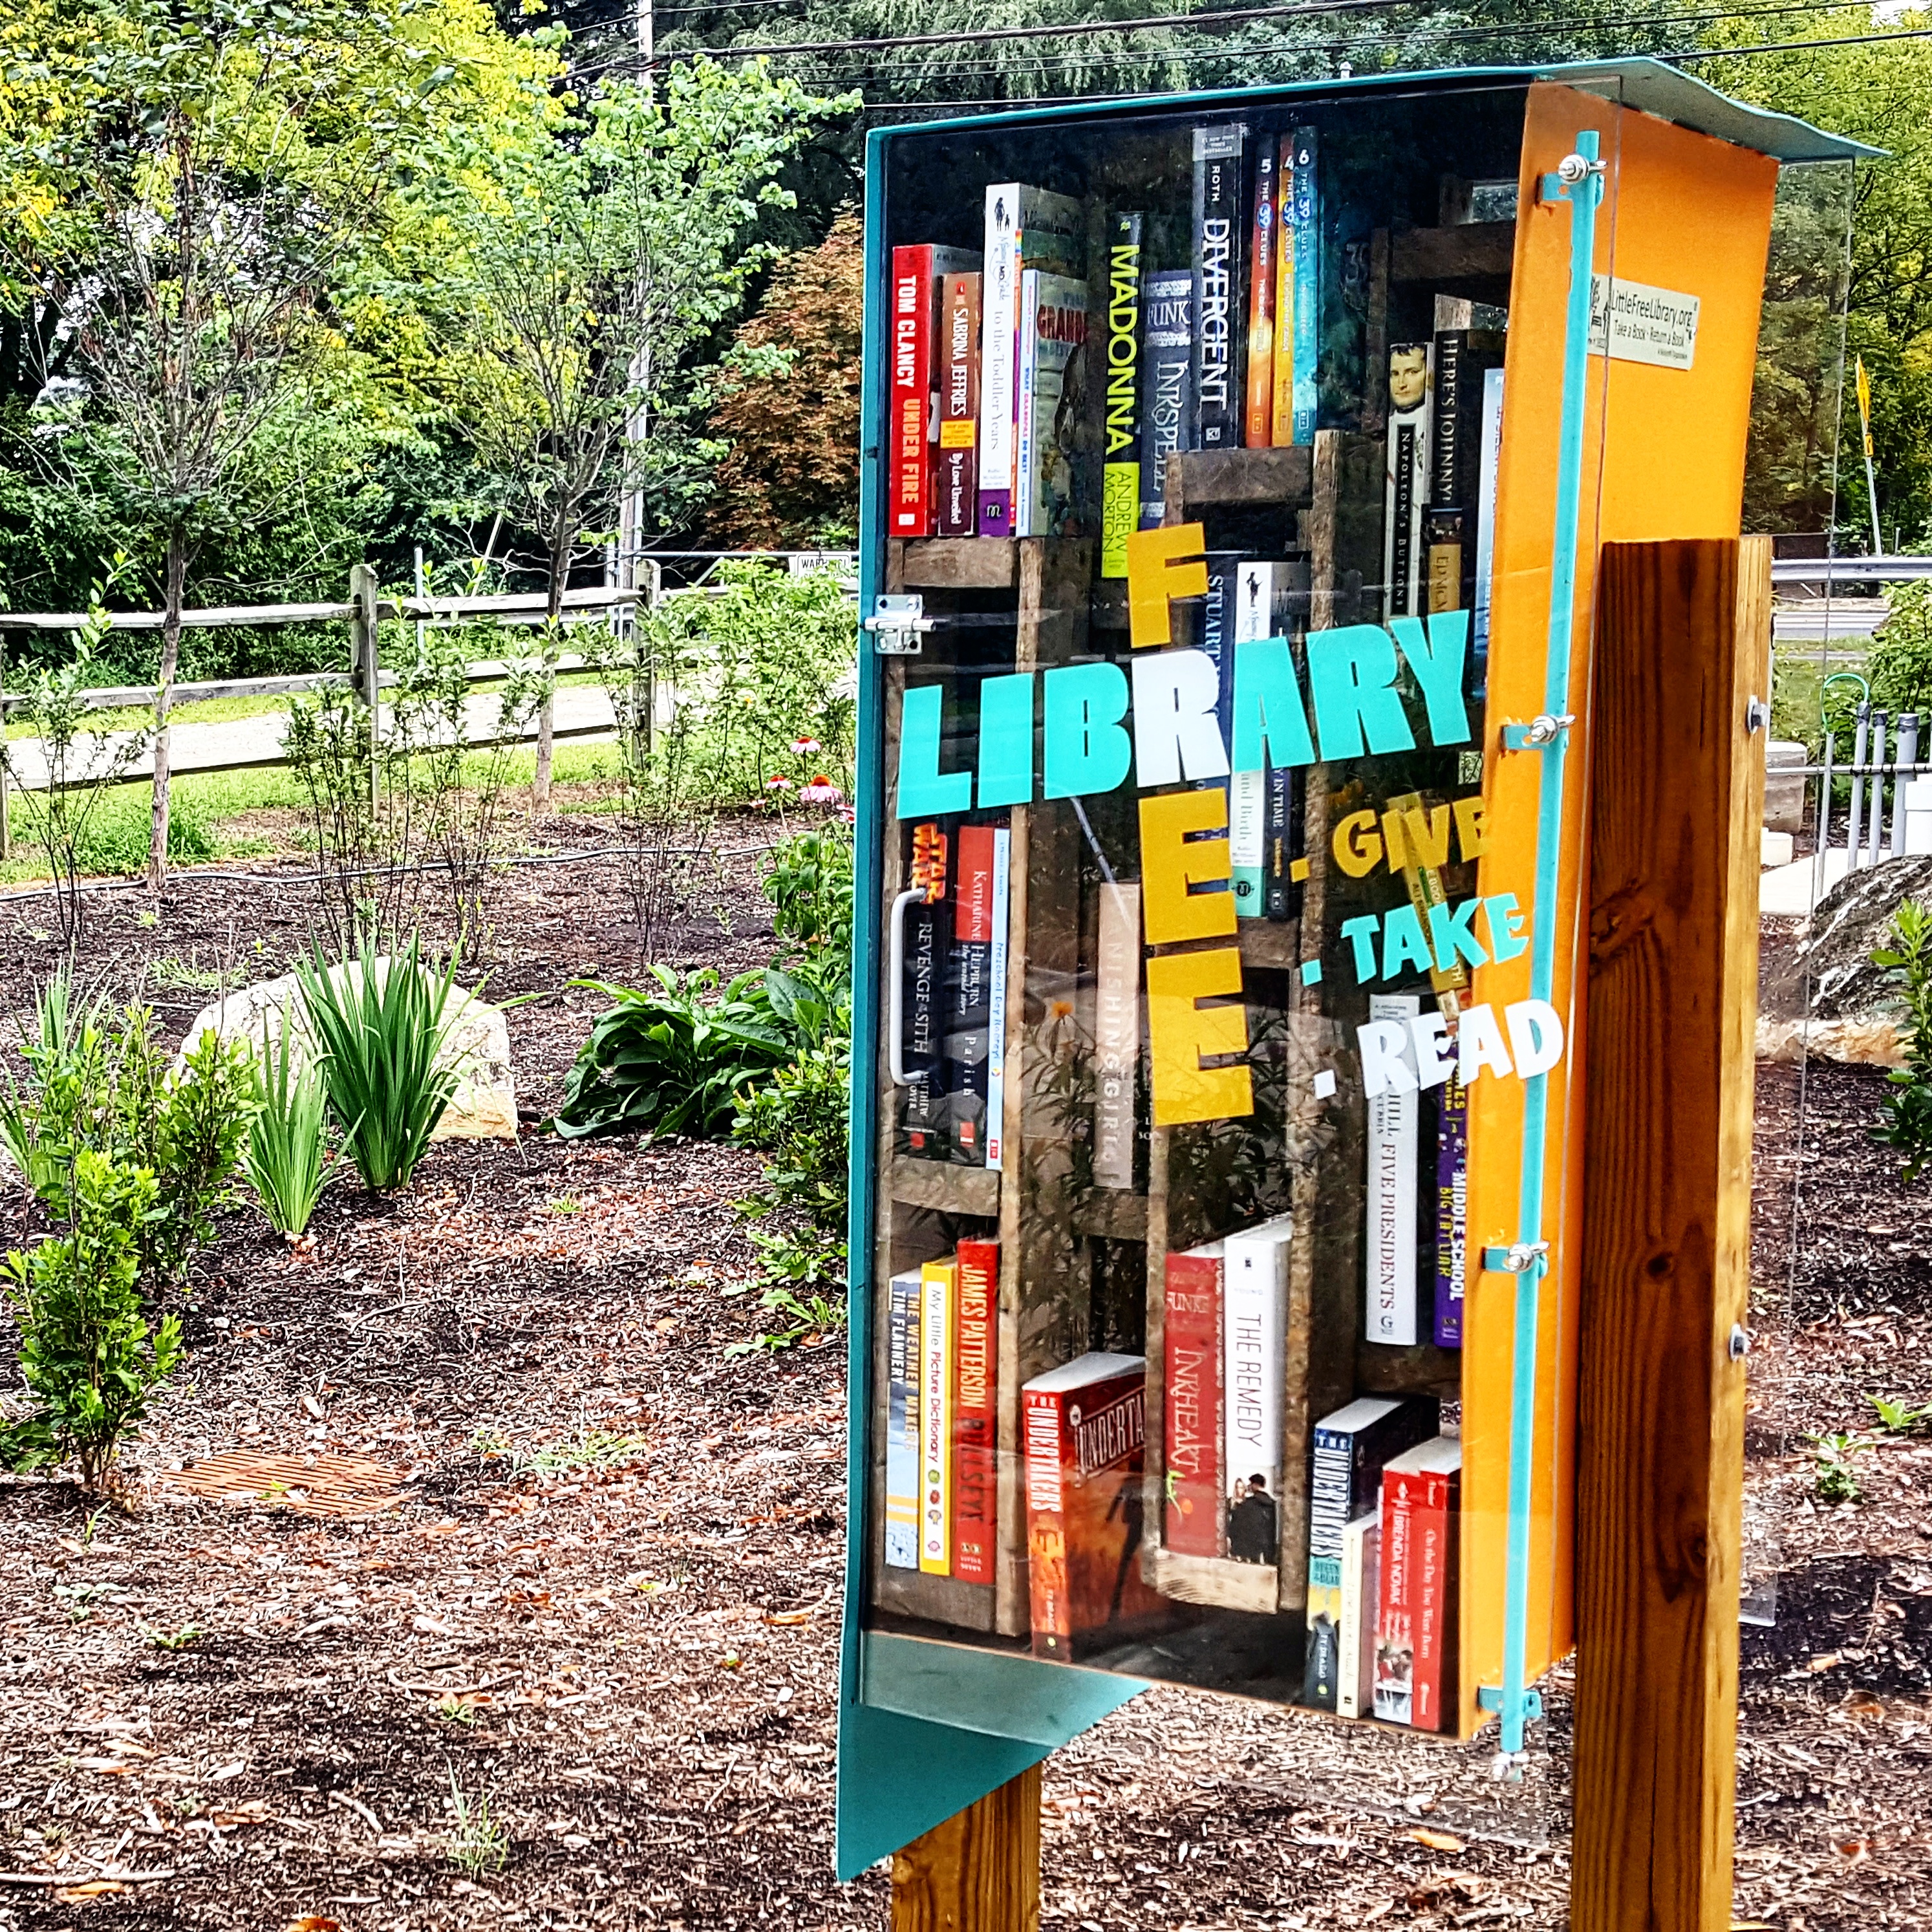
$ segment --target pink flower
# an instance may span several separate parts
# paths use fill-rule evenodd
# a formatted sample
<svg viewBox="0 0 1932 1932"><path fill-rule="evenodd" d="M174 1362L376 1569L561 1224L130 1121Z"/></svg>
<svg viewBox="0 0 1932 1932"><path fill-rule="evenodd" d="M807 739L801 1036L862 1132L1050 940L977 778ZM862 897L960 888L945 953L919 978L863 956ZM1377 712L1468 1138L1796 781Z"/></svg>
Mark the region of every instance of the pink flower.
<svg viewBox="0 0 1932 1932"><path fill-rule="evenodd" d="M783 776L776 776L766 781L766 790L775 793L792 788L792 780Z"/></svg>
<svg viewBox="0 0 1932 1932"><path fill-rule="evenodd" d="M814 776L808 784L800 788L798 795L801 802L831 805L841 803L843 799L842 790L827 777L823 774Z"/></svg>
<svg viewBox="0 0 1932 1932"><path fill-rule="evenodd" d="M818 741L808 736L802 735L794 740L792 748L795 754L801 758L806 758L817 752L820 747Z"/></svg>

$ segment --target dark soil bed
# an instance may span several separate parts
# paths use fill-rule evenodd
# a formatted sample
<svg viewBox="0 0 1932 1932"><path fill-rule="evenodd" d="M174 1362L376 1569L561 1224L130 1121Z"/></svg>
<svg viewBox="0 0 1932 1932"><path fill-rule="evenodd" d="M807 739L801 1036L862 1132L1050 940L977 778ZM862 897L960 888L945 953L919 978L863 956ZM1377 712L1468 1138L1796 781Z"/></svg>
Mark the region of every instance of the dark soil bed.
<svg viewBox="0 0 1932 1932"><path fill-rule="evenodd" d="M758 1330L736 1198L755 1168L732 1149L525 1138L517 1144L440 1144L401 1199L332 1193L299 1250L232 1216L186 1312L190 1364L130 1458L134 1509L96 1510L62 1483L0 1483L0 1928L342 1928L883 1926L884 1874L841 1888L830 1877L836 1654L843 1561L844 1337L776 1354L725 1352ZM1892 1438L1856 1456L1866 1500L1834 1509L1816 1502L1805 1430L1874 1430L1866 1393L1932 1399L1932 1243L1924 1198L1863 1136L1880 1076L1812 1067L1800 1093L1797 1069L1766 1068L1761 1084L1759 1339L1750 1439L1754 1561L1778 1586L1776 1624L1745 1631L1737 1921L1798 1932L1926 1924L1932 1880L1932 1444ZM1045 1922L1068 1928L1567 1924L1561 1681L1540 1764L1516 1794L1490 1786L1485 1753L1339 1744L1333 1726L1253 1706L1162 1690L1136 1700L1047 1768ZM514 874L499 909L492 997L545 994L509 1015L520 1100L548 1106L599 998L565 982L641 970L613 868L563 865ZM133 894L97 906L86 958L119 990L153 968L150 996L178 1034L220 971L248 980L282 970L310 923L307 887L184 884L150 923ZM227 1451L362 1472L344 1515L309 1514L302 1480L248 1504L194 1492L196 1466ZM741 968L771 947L746 857L719 903L676 934L665 957ZM0 903L0 999L19 1012L56 952L44 901ZM11 1185L0 1190L0 1246L27 1232Z"/></svg>

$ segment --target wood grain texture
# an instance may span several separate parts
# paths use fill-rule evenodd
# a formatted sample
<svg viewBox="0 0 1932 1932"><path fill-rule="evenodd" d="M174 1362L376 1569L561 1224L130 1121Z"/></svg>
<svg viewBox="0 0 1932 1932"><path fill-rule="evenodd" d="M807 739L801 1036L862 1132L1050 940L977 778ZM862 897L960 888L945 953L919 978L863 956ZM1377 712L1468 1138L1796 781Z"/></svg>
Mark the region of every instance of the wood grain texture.
<svg viewBox="0 0 1932 1932"><path fill-rule="evenodd" d="M1426 284L1436 293L1482 301L1506 302L1514 260L1516 224L1512 220L1412 230L1396 234L1393 238L1390 275L1396 284Z"/></svg>
<svg viewBox="0 0 1932 1932"><path fill-rule="evenodd" d="M891 1932L1037 1932L1040 1920L1040 1770L1036 1765L896 1853L892 1864Z"/></svg>
<svg viewBox="0 0 1932 1932"><path fill-rule="evenodd" d="M1587 1204L1582 1240L1576 1564L1577 1658L1574 1932L1720 1932L1730 1924L1744 1372L1726 1346L1733 1325L1748 1320L1750 1185L1763 739L1746 732L1747 700L1766 690L1770 608L1768 539L1708 539L1605 546L1601 566L1590 798L1590 942L1586 1085Z"/></svg>
<svg viewBox="0 0 1932 1932"><path fill-rule="evenodd" d="M926 588L956 590L1013 588L1018 581L1018 543L1013 539L972 538L890 540L888 572L896 590Z"/></svg>

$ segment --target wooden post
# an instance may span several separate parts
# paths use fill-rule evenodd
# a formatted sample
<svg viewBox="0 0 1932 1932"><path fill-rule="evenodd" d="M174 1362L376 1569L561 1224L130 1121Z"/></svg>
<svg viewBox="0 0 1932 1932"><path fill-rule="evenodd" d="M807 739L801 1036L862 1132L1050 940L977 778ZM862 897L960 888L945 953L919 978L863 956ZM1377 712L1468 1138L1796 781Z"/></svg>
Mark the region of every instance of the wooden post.
<svg viewBox="0 0 1932 1932"><path fill-rule="evenodd" d="M364 563L352 567L350 584L355 674L361 682L362 694L368 710L370 738L369 782L371 812L380 809L381 791L380 743L380 676L378 645L377 577L374 569Z"/></svg>
<svg viewBox="0 0 1932 1932"><path fill-rule="evenodd" d="M892 1870L891 1932L1039 1932L1041 1769L1035 1765L895 1854Z"/></svg>
<svg viewBox="0 0 1932 1932"><path fill-rule="evenodd" d="M1747 706L1769 696L1770 540L1750 538L1607 545L1600 578L1592 754L1585 1232L1582 1252L1576 1569L1577 1671L1572 1923L1576 1932L1723 1932L1730 1924L1737 1701L1741 1513L1760 873L1766 722L1752 730Z"/></svg>

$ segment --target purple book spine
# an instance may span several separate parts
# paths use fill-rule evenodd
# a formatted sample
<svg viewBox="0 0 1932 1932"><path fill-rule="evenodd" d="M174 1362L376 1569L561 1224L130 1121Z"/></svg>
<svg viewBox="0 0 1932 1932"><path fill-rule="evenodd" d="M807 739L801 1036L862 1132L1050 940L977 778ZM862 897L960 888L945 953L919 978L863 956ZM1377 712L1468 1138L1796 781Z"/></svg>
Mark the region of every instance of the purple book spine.
<svg viewBox="0 0 1932 1932"><path fill-rule="evenodd" d="M1446 1348L1462 1346L1466 1278L1467 1178L1467 1090L1453 1074L1438 1092L1436 1253L1433 1335L1436 1345Z"/></svg>

